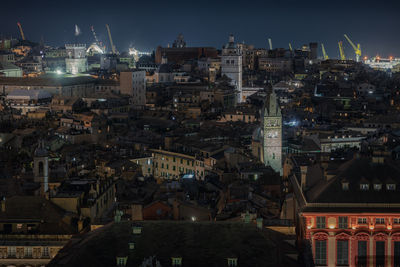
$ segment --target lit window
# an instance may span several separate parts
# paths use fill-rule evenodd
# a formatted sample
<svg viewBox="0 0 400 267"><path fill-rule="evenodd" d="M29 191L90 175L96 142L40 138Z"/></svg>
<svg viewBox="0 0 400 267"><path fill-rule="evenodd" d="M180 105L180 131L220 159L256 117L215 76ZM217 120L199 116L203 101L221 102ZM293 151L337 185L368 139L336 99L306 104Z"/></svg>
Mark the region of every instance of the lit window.
<svg viewBox="0 0 400 267"><path fill-rule="evenodd" d="M315 264L318 265L326 265L327 260L327 241L325 240L316 240L315 243Z"/></svg>
<svg viewBox="0 0 400 267"><path fill-rule="evenodd" d="M127 260L127 258L125 257L117 257L117 266L126 266Z"/></svg>
<svg viewBox="0 0 400 267"><path fill-rule="evenodd" d="M42 254L43 257L48 257L49 255L49 251L48 247L43 247Z"/></svg>
<svg viewBox="0 0 400 267"><path fill-rule="evenodd" d="M175 266L173 267L177 266L181 266L182 264L182 258L177 258L173 257L172 260L172 266Z"/></svg>
<svg viewBox="0 0 400 267"><path fill-rule="evenodd" d="M349 183L347 182L343 182L342 185L342 190L347 191L349 188Z"/></svg>
<svg viewBox="0 0 400 267"><path fill-rule="evenodd" d="M22 224L17 224L17 229L22 229Z"/></svg>
<svg viewBox="0 0 400 267"><path fill-rule="evenodd" d="M324 217L316 217L316 227L320 229L322 229L326 227L325 220L327 219Z"/></svg>
<svg viewBox="0 0 400 267"><path fill-rule="evenodd" d="M376 218L375 221L376 224L384 224L385 223L385 219L383 218Z"/></svg>
<svg viewBox="0 0 400 267"><path fill-rule="evenodd" d="M358 218L358 224L366 224L367 222L367 218Z"/></svg>
<svg viewBox="0 0 400 267"><path fill-rule="evenodd" d="M393 221L394 224L400 224L400 218L394 218Z"/></svg>
<svg viewBox="0 0 400 267"><path fill-rule="evenodd" d="M8 247L8 256L11 257L15 257L16 255L16 247Z"/></svg>
<svg viewBox="0 0 400 267"><path fill-rule="evenodd" d="M339 228L342 229L347 229L348 227L348 218L346 217L339 217Z"/></svg>
<svg viewBox="0 0 400 267"><path fill-rule="evenodd" d="M374 190L378 191L382 189L382 184L374 184Z"/></svg>
<svg viewBox="0 0 400 267"><path fill-rule="evenodd" d="M32 247L26 247L25 250L25 257L30 258L32 257Z"/></svg>
<svg viewBox="0 0 400 267"><path fill-rule="evenodd" d="M360 184L360 190L367 191L365 190L369 190L369 184Z"/></svg>
<svg viewBox="0 0 400 267"><path fill-rule="evenodd" d="M237 258L229 258L227 259L228 261L228 266L231 267L236 267L237 265Z"/></svg>
<svg viewBox="0 0 400 267"><path fill-rule="evenodd" d="M338 240L337 243L337 264L340 265L348 265L348 240Z"/></svg>
<svg viewBox="0 0 400 267"><path fill-rule="evenodd" d="M392 191L396 190L396 185L394 184L387 184L386 186L387 190Z"/></svg>

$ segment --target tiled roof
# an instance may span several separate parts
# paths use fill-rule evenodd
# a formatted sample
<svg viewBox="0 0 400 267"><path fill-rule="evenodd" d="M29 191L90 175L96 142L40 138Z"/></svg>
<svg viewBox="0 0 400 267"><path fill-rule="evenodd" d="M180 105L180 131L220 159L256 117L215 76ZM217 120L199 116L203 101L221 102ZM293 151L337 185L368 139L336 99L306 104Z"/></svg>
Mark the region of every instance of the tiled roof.
<svg viewBox="0 0 400 267"><path fill-rule="evenodd" d="M394 203L400 203L400 170L397 161L397 163L388 159L385 163L372 163L371 158L364 157L354 159L349 162L345 163L345 168L341 170L337 176L328 181L319 183L312 190L314 191L314 195L308 194L307 197L309 202L318 203L385 203L389 204ZM349 182L349 190L343 190L342 186L342 182L344 179ZM374 184L377 180L382 185L382 189L378 190L374 189ZM387 184L392 184L396 184L395 190L388 190L386 187ZM365 190L361 189L360 184L365 183L369 184L369 189Z"/></svg>

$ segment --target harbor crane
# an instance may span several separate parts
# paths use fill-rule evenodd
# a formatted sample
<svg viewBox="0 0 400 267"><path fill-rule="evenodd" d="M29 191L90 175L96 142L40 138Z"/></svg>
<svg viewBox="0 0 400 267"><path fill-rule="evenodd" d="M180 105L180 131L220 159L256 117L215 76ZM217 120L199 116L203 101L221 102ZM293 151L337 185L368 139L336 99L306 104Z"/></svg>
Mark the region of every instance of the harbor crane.
<svg viewBox="0 0 400 267"><path fill-rule="evenodd" d="M343 47L343 43L344 42L340 41L338 43L340 55L340 59L342 60L346 60L346 58Z"/></svg>
<svg viewBox="0 0 400 267"><path fill-rule="evenodd" d="M21 35L22 40L26 41L24 40L26 40L25 37L22 27L20 23L21 22L17 22L18 27Z"/></svg>
<svg viewBox="0 0 400 267"><path fill-rule="evenodd" d="M271 38L268 38L269 46L270 50L273 50L272 46L272 42Z"/></svg>
<svg viewBox="0 0 400 267"><path fill-rule="evenodd" d="M94 37L95 41L97 45L100 45L100 43L98 39L95 31L93 26L90 27L90 28Z"/></svg>
<svg viewBox="0 0 400 267"><path fill-rule="evenodd" d="M356 55L356 62L359 62L361 57L361 53L362 54L360 45L358 42L357 47L345 33L344 36L346 39L350 44L354 50L354 51Z"/></svg>
<svg viewBox="0 0 400 267"><path fill-rule="evenodd" d="M114 56L116 53L116 49L112 39L111 32L108 24L105 25L107 29L110 42L112 53Z"/></svg>
<svg viewBox="0 0 400 267"><path fill-rule="evenodd" d="M321 43L322 52L323 54L323 58L324 60L328 60L329 58L329 56L327 54L323 43Z"/></svg>

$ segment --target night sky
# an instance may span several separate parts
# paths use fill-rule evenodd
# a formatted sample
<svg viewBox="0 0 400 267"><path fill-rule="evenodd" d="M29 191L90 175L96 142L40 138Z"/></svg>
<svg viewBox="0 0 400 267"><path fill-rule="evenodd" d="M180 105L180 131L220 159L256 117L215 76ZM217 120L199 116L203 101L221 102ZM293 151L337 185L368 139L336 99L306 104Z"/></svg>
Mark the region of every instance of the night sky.
<svg viewBox="0 0 400 267"><path fill-rule="evenodd" d="M287 47L290 41L295 48L311 41L323 42L330 57L338 57L337 41L343 40L347 56L353 56L351 46L344 40L343 33L347 33L354 41L361 43L363 54L400 57L400 18L398 14L400 10L400 0L382 0L378 1L344 0L329 1L323 0L287 0L273 1L263 0L227 1L159 0L123 1L117 0L105 1L101 0L95 1L20 0L1 2L0 33L19 37L16 21L21 21L27 40L40 41L42 35L47 44L56 46L78 41L90 44L93 40L89 27L93 25L100 39L109 45L105 25L109 23L115 44L120 52L126 50L131 45L142 51L151 51L159 45L165 46L173 41L179 33L183 33L188 46L213 46L220 48L225 43L230 33L234 34L237 41L253 44L257 47L267 47L267 38L272 38L273 47ZM74 37L74 27L75 23L82 29L82 35L77 38Z"/></svg>

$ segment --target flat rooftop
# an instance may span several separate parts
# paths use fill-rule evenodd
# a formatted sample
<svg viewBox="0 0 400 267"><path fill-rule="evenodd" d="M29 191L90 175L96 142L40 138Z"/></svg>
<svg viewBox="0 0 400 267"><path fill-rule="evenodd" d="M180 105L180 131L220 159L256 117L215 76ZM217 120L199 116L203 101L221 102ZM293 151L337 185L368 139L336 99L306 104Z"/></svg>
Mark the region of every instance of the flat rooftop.
<svg viewBox="0 0 400 267"><path fill-rule="evenodd" d="M21 78L13 77L0 77L0 85L6 85L27 86L65 86L86 83L93 83L97 80L90 76L78 76L56 75L44 75L37 77L25 77Z"/></svg>

